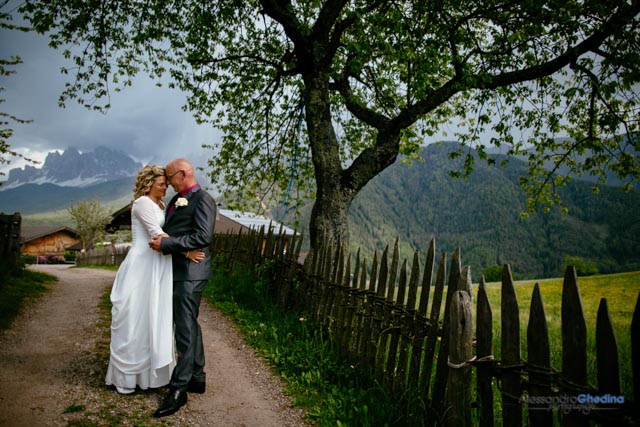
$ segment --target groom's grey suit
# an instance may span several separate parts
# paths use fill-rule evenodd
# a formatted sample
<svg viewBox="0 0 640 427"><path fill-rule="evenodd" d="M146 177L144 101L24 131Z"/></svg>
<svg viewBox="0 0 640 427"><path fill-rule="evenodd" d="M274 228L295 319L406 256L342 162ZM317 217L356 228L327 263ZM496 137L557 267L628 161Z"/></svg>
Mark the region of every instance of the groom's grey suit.
<svg viewBox="0 0 640 427"><path fill-rule="evenodd" d="M205 382L204 362L205 364L201 330L197 320L202 293L212 273L210 251L214 230L216 214L216 203L208 193L196 185L186 195L176 194L169 203L167 215L163 229L170 237L166 237L161 240L161 251L165 254L172 254L174 287L173 294L173 315L175 326L176 347L178 355L177 364L173 372L169 386L173 390L186 390L191 379L197 382ZM200 247L207 256L198 263L192 262L180 253ZM189 203L185 206L172 208L179 197L185 197Z"/></svg>

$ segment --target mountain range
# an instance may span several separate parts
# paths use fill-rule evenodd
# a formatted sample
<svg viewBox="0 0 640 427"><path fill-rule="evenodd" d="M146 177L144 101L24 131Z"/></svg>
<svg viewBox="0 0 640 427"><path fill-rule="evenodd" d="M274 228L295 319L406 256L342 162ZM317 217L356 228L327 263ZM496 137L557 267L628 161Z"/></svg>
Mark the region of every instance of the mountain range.
<svg viewBox="0 0 640 427"><path fill-rule="evenodd" d="M41 169L28 165L23 168L12 168L8 174L8 178L0 187L0 192L27 184L52 184L62 187L87 187L136 176L138 170L142 167L141 163L135 161L124 152L103 147L98 147L93 151L82 153L72 146L60 153L56 151L48 153Z"/></svg>
<svg viewBox="0 0 640 427"><path fill-rule="evenodd" d="M122 151L100 146L91 151L82 152L71 146L61 153L56 151L48 154L41 168L26 165L24 168L15 168L8 171L7 178L0 186L0 212L9 213L20 212L23 216L23 222L30 225L47 225L68 222L65 218L67 209L72 205L84 200L97 200L108 209L117 210L130 201L136 175L143 165ZM196 175L201 182L206 182L206 178L197 170ZM170 188L166 194L173 195ZM154 163L164 164L166 160Z"/></svg>
<svg viewBox="0 0 640 427"><path fill-rule="evenodd" d="M462 159L450 160L449 153L457 148L456 143L443 143L425 146L421 153L422 160L408 165L400 159L370 182L357 196L350 209L351 251L358 249L370 259L375 250L380 251L398 238L402 257L410 260L414 251L425 252L431 239L435 237L438 252L452 253L455 248L460 248L464 265L471 265L475 281L485 268L509 262L517 279L561 276L565 257L579 257L595 263L601 273L640 270L640 191L635 189L627 193L615 186L602 186L598 195L592 193L593 183L575 179L559 192L570 213L561 215L556 208L547 214L535 214L524 220L519 214L525 210L526 196L519 187L518 178L526 173L526 163L512 158L506 168L490 166L478 159L474 171L468 179L450 178L449 171L461 168ZM125 153L102 147L90 153L80 153L72 147L61 154L53 153L48 156L41 170L31 167L10 170L7 181L0 187L0 213L22 212L24 224L35 225L51 224L73 226L61 214L44 220L37 217L52 212L65 212L70 205L82 200L98 200L115 211L130 201L135 175L142 165L132 159ZM301 219L301 224L308 224L309 204ZM293 227L294 218L288 216L280 222ZM207 182L206 177L198 176L199 182Z"/></svg>

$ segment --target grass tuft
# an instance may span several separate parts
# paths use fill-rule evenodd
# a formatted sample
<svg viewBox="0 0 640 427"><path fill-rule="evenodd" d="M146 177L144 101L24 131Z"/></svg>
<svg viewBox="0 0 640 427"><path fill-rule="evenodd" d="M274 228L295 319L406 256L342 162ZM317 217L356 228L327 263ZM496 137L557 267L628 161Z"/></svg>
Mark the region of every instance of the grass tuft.
<svg viewBox="0 0 640 427"><path fill-rule="evenodd" d="M15 318L26 304L38 298L48 291L50 284L57 282L57 278L48 274L22 269L12 274L4 273L0 273L0 329L7 329Z"/></svg>
<svg viewBox="0 0 640 427"><path fill-rule="evenodd" d="M77 404L71 404L62 412L65 413L69 413L82 412L86 410L86 406L85 405Z"/></svg>

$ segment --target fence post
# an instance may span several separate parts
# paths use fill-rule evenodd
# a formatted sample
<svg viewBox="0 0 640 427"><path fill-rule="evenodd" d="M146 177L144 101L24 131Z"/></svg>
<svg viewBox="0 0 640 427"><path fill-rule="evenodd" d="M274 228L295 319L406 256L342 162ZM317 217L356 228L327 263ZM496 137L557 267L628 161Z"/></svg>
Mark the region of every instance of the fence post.
<svg viewBox="0 0 640 427"><path fill-rule="evenodd" d="M550 382L550 349L547 323L542 298L540 292L538 283L536 283L532 294L527 332L528 361L529 381L529 396L533 397L541 396L550 397L552 392ZM534 403L528 403L528 417L530 426L534 427L543 426L553 426L553 413L544 405L537 405Z"/></svg>
<svg viewBox="0 0 640 427"><path fill-rule="evenodd" d="M493 350L492 342L493 338L492 321L492 314L491 309L486 291L484 276L482 276L479 284L476 310L476 355L478 360L493 359ZM494 401L492 382L492 372L491 368L488 364L483 362L477 366L477 383L479 410L479 427L493 427L494 423L493 401Z"/></svg>
<svg viewBox="0 0 640 427"><path fill-rule="evenodd" d="M601 298L597 313L596 332L596 358L597 368L598 390L600 394L620 395L620 373L618 347L607 305L607 299ZM617 426L623 424L623 418L620 411L611 411L611 414L604 414L608 418L601 424L605 426Z"/></svg>
<svg viewBox="0 0 640 427"><path fill-rule="evenodd" d="M517 427L522 426L522 411L520 399L522 390L520 372L517 368L521 364L519 311L510 266L505 264L502 274L501 301L501 359L505 369L502 373L502 391L503 425Z"/></svg>
<svg viewBox="0 0 640 427"><path fill-rule="evenodd" d="M425 349L425 343L429 327L427 315L427 310L434 266L435 252L435 242L432 238L429 250L427 254L421 286L420 300L414 320L415 324L410 365L409 380L409 388L416 391L420 378L420 361Z"/></svg>
<svg viewBox="0 0 640 427"><path fill-rule="evenodd" d="M451 427L462 427L471 426L471 367L466 363L471 359L473 334L471 308L471 298L465 290L457 290L451 299L449 332L449 342L447 396L447 406L451 408L448 424Z"/></svg>
<svg viewBox="0 0 640 427"><path fill-rule="evenodd" d="M0 214L0 243L0 264L9 271L13 271L17 269L18 264L18 260L20 256L21 236L21 215L17 212L11 215Z"/></svg>
<svg viewBox="0 0 640 427"><path fill-rule="evenodd" d="M446 272L446 264L447 260L446 253L443 253L441 259L436 276L436 281L430 315L430 328L428 332L423 365L420 381L420 387L424 390L425 396L425 400L428 400L431 383L431 375L433 367L433 362L436 346L438 339L438 333L439 327L438 323L442 301Z"/></svg>
<svg viewBox="0 0 640 427"><path fill-rule="evenodd" d="M635 411L634 415L636 419L640 419L640 291L638 295L631 324L630 332L631 338L631 360L633 380L633 389L635 404Z"/></svg>
<svg viewBox="0 0 640 427"><path fill-rule="evenodd" d="M562 341L562 367L563 377L566 381L565 391L573 392L587 385L587 362L586 351L587 343L586 324L584 316L583 307L578 285L575 267L569 266L566 270L564 278L562 296L561 319ZM587 417L578 410L568 412L563 418L563 424L568 427L580 427L587 424Z"/></svg>
<svg viewBox="0 0 640 427"><path fill-rule="evenodd" d="M449 318L451 299L457 289L461 271L460 249L457 248L454 253L451 265L447 287L447 294L443 318L442 329L442 337L436 364L436 372L432 392L434 406L438 409L443 410L446 408L443 407L447 383L448 371L447 363L449 352Z"/></svg>

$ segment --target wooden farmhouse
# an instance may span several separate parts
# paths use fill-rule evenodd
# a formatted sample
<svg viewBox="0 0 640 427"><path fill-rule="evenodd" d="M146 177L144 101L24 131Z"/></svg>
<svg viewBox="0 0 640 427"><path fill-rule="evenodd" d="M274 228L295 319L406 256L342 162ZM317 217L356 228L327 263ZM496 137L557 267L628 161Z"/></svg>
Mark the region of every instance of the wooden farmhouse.
<svg viewBox="0 0 640 427"><path fill-rule="evenodd" d="M62 256L66 250L70 250L75 245L81 242L80 237L76 231L70 228L63 226L21 226L22 253L25 255L37 256L54 255Z"/></svg>

